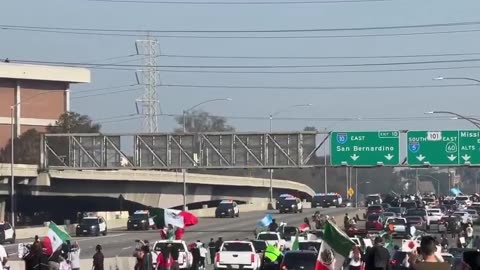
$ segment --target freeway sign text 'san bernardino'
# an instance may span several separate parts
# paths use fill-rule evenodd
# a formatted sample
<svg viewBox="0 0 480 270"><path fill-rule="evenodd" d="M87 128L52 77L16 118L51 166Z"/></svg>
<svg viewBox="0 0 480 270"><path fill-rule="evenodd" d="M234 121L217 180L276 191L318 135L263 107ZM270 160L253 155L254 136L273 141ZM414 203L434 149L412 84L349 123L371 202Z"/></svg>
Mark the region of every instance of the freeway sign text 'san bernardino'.
<svg viewBox="0 0 480 270"><path fill-rule="evenodd" d="M347 165L350 166L375 166L379 164L388 165L399 165L399 131L375 131L373 132L332 132L331 137L331 151L330 155L331 159L331 164L335 166Z"/></svg>

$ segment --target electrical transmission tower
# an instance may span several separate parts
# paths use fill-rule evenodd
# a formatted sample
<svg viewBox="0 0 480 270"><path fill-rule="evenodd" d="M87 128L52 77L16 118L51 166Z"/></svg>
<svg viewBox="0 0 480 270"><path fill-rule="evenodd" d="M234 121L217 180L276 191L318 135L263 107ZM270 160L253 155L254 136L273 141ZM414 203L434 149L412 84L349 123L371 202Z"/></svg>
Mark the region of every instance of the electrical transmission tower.
<svg viewBox="0 0 480 270"><path fill-rule="evenodd" d="M148 36L145 40L138 40L135 42L137 54L144 56L143 63L143 69L139 71L142 73L142 80L138 79L138 71L137 73L137 82L144 85L144 92L141 98L136 100L141 104L142 110L141 114L145 116L143 125L144 131L149 133L158 132L158 122L159 102L157 92L158 78L157 61L159 50L158 41L152 37ZM141 113L140 112L137 105L137 113Z"/></svg>

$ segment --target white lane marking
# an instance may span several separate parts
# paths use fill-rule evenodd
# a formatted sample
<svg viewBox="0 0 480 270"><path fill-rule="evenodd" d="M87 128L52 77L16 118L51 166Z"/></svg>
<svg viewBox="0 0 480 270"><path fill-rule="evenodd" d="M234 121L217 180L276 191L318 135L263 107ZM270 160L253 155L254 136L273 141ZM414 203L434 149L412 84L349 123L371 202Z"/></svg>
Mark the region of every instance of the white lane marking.
<svg viewBox="0 0 480 270"><path fill-rule="evenodd" d="M122 248L122 250L124 250L132 248L131 246L127 247Z"/></svg>
<svg viewBox="0 0 480 270"><path fill-rule="evenodd" d="M74 239L75 241L80 242L92 240L99 239L97 240L102 240L106 238L116 237L125 235L125 233L121 233L123 234L117 234L104 236L98 237L83 238L79 239L79 238Z"/></svg>
<svg viewBox="0 0 480 270"><path fill-rule="evenodd" d="M18 244L11 244L7 245L2 245L5 247L9 247L18 246Z"/></svg>

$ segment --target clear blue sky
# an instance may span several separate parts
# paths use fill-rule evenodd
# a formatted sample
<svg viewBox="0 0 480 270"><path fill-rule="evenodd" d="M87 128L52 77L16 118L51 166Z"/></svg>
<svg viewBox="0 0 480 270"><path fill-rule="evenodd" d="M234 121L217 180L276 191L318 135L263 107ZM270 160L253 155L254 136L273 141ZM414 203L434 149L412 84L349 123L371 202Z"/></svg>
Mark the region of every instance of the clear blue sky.
<svg viewBox="0 0 480 270"><path fill-rule="evenodd" d="M0 24L57 27L123 29L184 30L232 30L337 28L432 24L477 21L480 4L478 0L453 1L449 0L394 0L385 2L283 5L187 5L93 2L85 0L57 0L37 1L2 1L2 14ZM264 116L285 106L302 103L314 103L313 107L285 113L278 116L303 117L424 117L423 112L433 110L449 110L468 115L477 115L480 86L443 88L348 90L323 89L307 90L218 89L158 87L162 113L181 113L182 110L206 99L231 97L234 101L212 103L202 108L216 115L241 116ZM363 56L466 53L480 53L480 31L444 34L337 38L279 39L209 39L159 38L161 52L165 54L229 56ZM163 84L295 86L320 86L324 87L355 86L437 85L470 83L465 81L432 81L433 76L456 76L480 78L479 68L391 72L292 74L252 74L160 73ZM49 61L106 63L102 59L135 54L134 37L99 36L17 31L1 29L0 58ZM158 58L158 65L317 65L475 59L480 55L464 56L373 59L216 59ZM459 120L427 121L414 120L404 121L277 121L273 122L275 130L298 130L308 125L320 128L333 127L338 130L411 129L439 129L470 128L469 124ZM72 100L73 110L100 119L135 113L135 99L141 96L142 91L132 91ZM136 83L134 72L92 69L92 83L88 85L74 85L72 97L118 90L90 91L94 89ZM336 67L301 69L281 69L285 71L316 71L390 69L475 66L479 63L475 62L371 67ZM317 35L381 34L480 29L480 25L450 27L350 32L302 33L297 35ZM104 123L104 130L114 132L135 132L141 130L141 119ZM268 121L228 120L240 131L259 131L268 129ZM172 118L159 117L160 131L170 131L176 126ZM275 35L290 36L295 34L283 33ZM115 61L135 60L131 57Z"/></svg>

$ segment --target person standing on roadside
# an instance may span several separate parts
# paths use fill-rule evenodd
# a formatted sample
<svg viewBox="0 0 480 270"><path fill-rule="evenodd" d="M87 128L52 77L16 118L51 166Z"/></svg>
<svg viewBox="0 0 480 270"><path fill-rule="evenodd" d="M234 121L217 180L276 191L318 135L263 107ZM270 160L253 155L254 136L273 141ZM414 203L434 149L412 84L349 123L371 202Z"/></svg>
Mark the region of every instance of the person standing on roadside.
<svg viewBox="0 0 480 270"><path fill-rule="evenodd" d="M216 251L216 246L213 238L211 238L209 243L208 244L209 251L210 257L210 264L214 264L215 255Z"/></svg>
<svg viewBox="0 0 480 270"><path fill-rule="evenodd" d="M102 252L102 248L101 245L97 245L95 249L96 251L96 252L93 257L93 265L92 269L95 270L104 270L104 256Z"/></svg>
<svg viewBox="0 0 480 270"><path fill-rule="evenodd" d="M445 262L439 262L439 261L435 254L437 250L437 246L434 238L430 236L424 236L421 240L419 250L423 260L419 262L419 254L415 251L408 255L409 257L409 261L411 266L410 268L414 270L450 270L450 265Z"/></svg>
<svg viewBox="0 0 480 270"><path fill-rule="evenodd" d="M180 253L178 247L171 245L169 245L169 248L171 256L173 261L172 265L171 270L179 270L179 257ZM187 259L189 258L184 258Z"/></svg>
<svg viewBox="0 0 480 270"><path fill-rule="evenodd" d="M216 252L219 252L220 250L221 245L222 247L223 242L223 238L221 237L219 237L217 241L215 243L215 248Z"/></svg>
<svg viewBox="0 0 480 270"><path fill-rule="evenodd" d="M73 245L71 250L69 254L69 259L71 266L72 270L80 270L80 254L81 250L78 244L78 242L75 242Z"/></svg>
<svg viewBox="0 0 480 270"><path fill-rule="evenodd" d="M366 253L365 258L365 270L390 270L390 255L388 250L384 246L384 239L381 237L376 237L374 241L374 246Z"/></svg>

